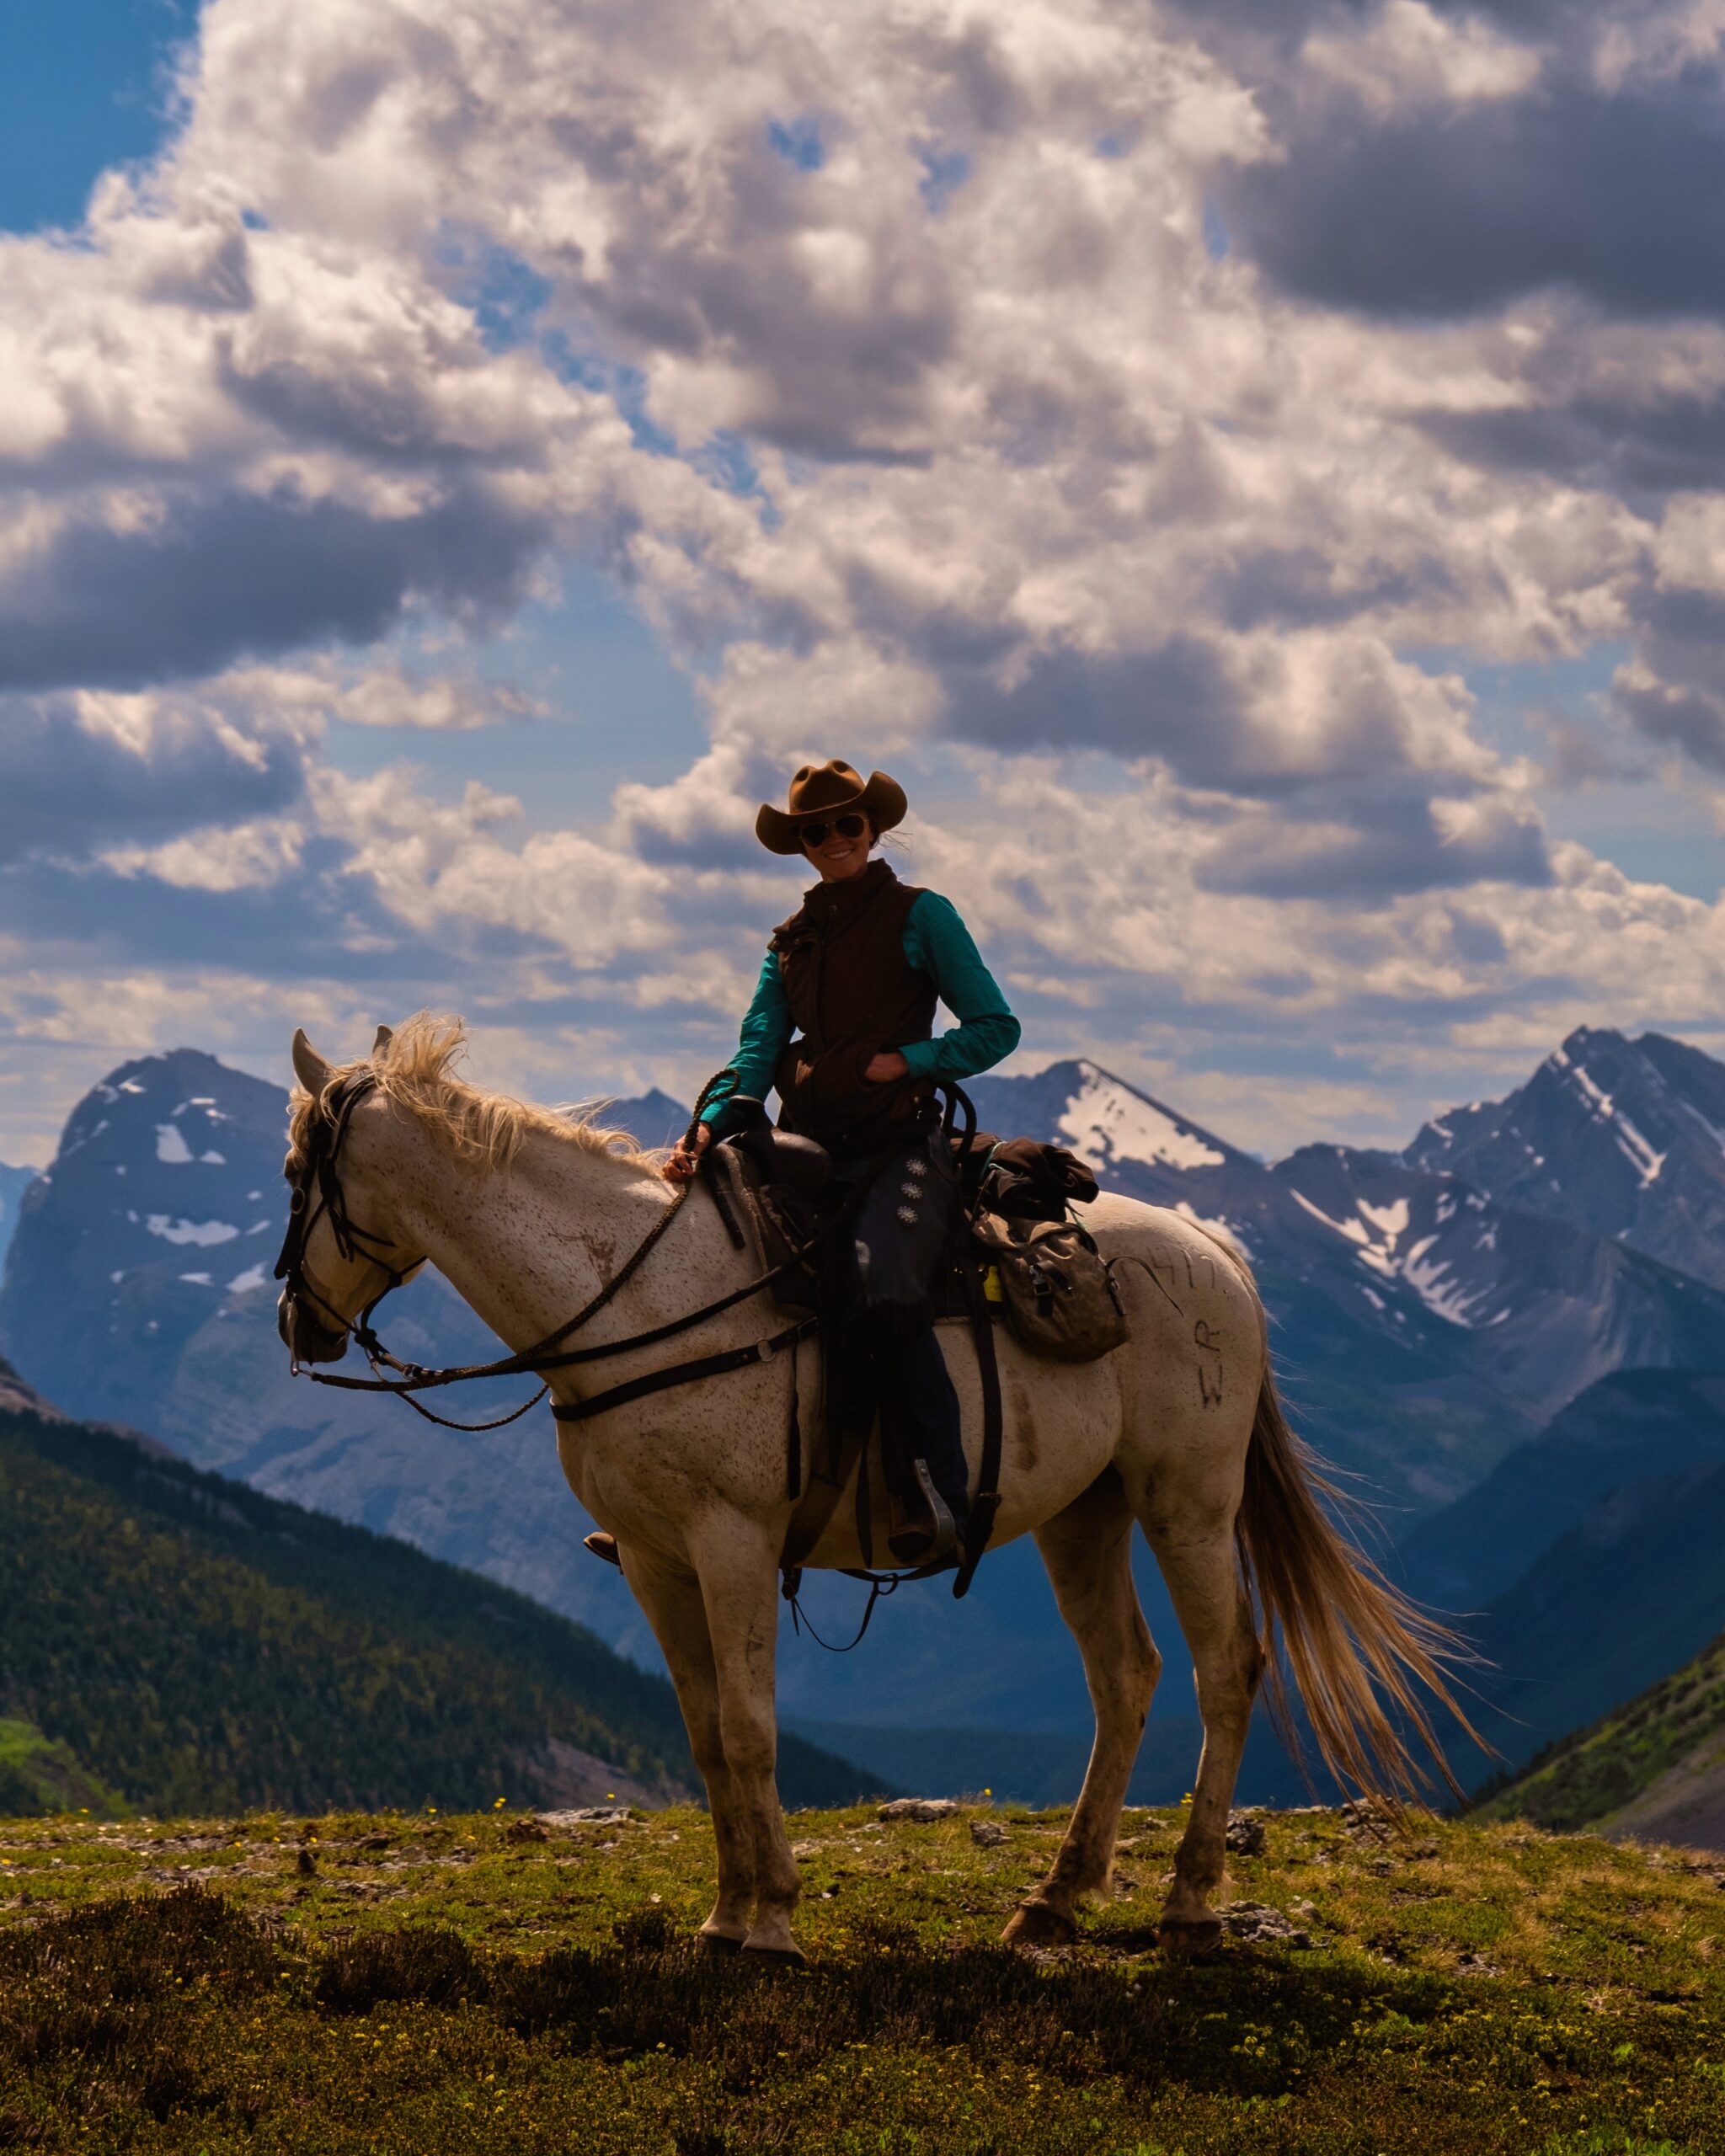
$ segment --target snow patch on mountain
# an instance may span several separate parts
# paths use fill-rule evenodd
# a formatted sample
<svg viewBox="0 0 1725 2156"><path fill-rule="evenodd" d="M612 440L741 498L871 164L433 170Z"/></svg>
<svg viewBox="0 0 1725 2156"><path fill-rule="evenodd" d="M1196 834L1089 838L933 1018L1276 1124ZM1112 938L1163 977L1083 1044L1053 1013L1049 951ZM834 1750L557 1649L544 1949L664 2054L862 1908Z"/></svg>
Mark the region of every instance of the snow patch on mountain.
<svg viewBox="0 0 1725 2156"><path fill-rule="evenodd" d="M1405 1195L1381 1203L1356 1196L1354 1217L1343 1219L1327 1214L1302 1192L1290 1185L1291 1197L1306 1214L1354 1246L1354 1259L1386 1281L1400 1280L1411 1288L1430 1312L1447 1323L1471 1330L1475 1309L1487 1297L1484 1290L1469 1291L1454 1274L1450 1260L1432 1255L1439 1238L1436 1232L1423 1235L1404 1251L1400 1246L1410 1226L1413 1209ZM1439 1227L1455 1216L1453 1199L1436 1208ZM1487 1228L1476 1247L1495 1247L1494 1237ZM1385 1303L1375 1293L1363 1289L1373 1306L1382 1311Z"/></svg>
<svg viewBox="0 0 1725 2156"><path fill-rule="evenodd" d="M165 1214L151 1214L145 1223L149 1233L174 1245L195 1245L201 1248L217 1246L238 1238L241 1231L238 1227L218 1220L195 1222L182 1218L175 1221Z"/></svg>
<svg viewBox="0 0 1725 2156"><path fill-rule="evenodd" d="M1643 1187L1656 1180L1668 1155L1655 1150L1629 1118L1616 1107L1613 1097L1599 1086L1583 1066L1573 1062L1560 1047L1552 1059L1584 1096L1594 1120L1611 1127L1614 1138L1621 1151L1637 1170Z"/></svg>
<svg viewBox="0 0 1725 2156"><path fill-rule="evenodd" d="M1488 1297L1482 1291L1469 1294L1452 1275L1450 1262L1429 1256L1438 1238L1434 1235L1422 1238L1410 1248L1398 1265L1401 1276L1435 1315L1452 1324L1471 1330L1474 1323L1473 1310Z"/></svg>
<svg viewBox="0 0 1725 2156"><path fill-rule="evenodd" d="M157 1126L155 1155L157 1161L169 1165L184 1165L192 1162L194 1156L176 1123L169 1122Z"/></svg>
<svg viewBox="0 0 1725 2156"><path fill-rule="evenodd" d="M1398 1198L1389 1205L1377 1206L1362 1198L1358 1202L1358 1212L1360 1217L1377 1229L1385 1238L1386 1247L1392 1248L1408 1226L1410 1212L1407 1198Z"/></svg>
<svg viewBox="0 0 1725 2156"><path fill-rule="evenodd" d="M1099 1068L1087 1063L1081 1065L1084 1081L1059 1120L1059 1133L1092 1171L1102 1171L1115 1161L1130 1160L1183 1169L1220 1166L1227 1157L1196 1130Z"/></svg>
<svg viewBox="0 0 1725 2156"><path fill-rule="evenodd" d="M1291 1194L1296 1203L1312 1217L1338 1234L1358 1244L1369 1244L1371 1238L1363 1222L1357 1219L1344 1221L1332 1217L1297 1189L1292 1189Z"/></svg>
<svg viewBox="0 0 1725 2156"><path fill-rule="evenodd" d="M1252 1255L1248 1241L1237 1225L1223 1216L1206 1215L1198 1211L1188 1199L1181 1198L1170 1209L1179 1216L1208 1233L1217 1235L1226 1242L1236 1246L1250 1260Z"/></svg>

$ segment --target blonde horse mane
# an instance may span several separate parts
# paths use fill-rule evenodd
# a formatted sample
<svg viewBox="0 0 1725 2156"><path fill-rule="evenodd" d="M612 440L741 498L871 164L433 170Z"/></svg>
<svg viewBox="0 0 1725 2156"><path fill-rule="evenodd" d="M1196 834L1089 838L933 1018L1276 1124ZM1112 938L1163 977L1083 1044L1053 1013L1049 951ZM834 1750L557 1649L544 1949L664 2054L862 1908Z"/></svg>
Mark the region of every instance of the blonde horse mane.
<svg viewBox="0 0 1725 2156"><path fill-rule="evenodd" d="M612 1158L622 1164L648 1166L656 1155L627 1132L599 1123L605 1102L556 1109L483 1091L453 1074L452 1065L467 1052L467 1033L463 1019L420 1011L380 1041L371 1055L332 1069L318 1101L297 1085L290 1097L290 1173L302 1161L312 1116L342 1083L363 1071L375 1079L378 1091L404 1110L448 1138L458 1156L499 1172L510 1166L529 1133L547 1134L593 1155Z"/></svg>

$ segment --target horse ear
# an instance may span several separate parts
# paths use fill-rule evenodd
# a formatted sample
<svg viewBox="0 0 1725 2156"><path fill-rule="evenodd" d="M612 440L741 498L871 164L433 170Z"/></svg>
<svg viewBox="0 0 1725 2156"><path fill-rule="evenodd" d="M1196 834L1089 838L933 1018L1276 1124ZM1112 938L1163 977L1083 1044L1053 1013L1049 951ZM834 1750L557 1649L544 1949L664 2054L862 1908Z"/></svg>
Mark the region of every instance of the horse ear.
<svg viewBox="0 0 1725 2156"><path fill-rule="evenodd" d="M296 1029L291 1045L291 1061L296 1075L307 1091L315 1099L320 1097L329 1077L329 1066L313 1048L303 1029Z"/></svg>
<svg viewBox="0 0 1725 2156"><path fill-rule="evenodd" d="M371 1054L374 1059L393 1040L393 1029L387 1025L379 1023Z"/></svg>

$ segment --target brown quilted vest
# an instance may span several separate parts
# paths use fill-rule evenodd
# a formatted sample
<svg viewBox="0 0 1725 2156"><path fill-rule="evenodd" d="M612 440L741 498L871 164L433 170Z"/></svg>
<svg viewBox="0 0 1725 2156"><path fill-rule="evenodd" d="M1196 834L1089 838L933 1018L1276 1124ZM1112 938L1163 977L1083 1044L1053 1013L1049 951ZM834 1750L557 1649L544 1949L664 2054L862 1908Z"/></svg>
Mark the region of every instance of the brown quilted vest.
<svg viewBox="0 0 1725 2156"><path fill-rule="evenodd" d="M926 1079L871 1084L861 1074L875 1054L931 1037L937 1000L934 983L907 963L901 944L905 922L921 890L900 883L885 862L874 861L854 879L819 885L806 894L800 910L776 929L771 940L798 1033L783 1054L776 1076L782 1129L811 1136L836 1153L865 1151L909 1134L931 1089Z"/></svg>

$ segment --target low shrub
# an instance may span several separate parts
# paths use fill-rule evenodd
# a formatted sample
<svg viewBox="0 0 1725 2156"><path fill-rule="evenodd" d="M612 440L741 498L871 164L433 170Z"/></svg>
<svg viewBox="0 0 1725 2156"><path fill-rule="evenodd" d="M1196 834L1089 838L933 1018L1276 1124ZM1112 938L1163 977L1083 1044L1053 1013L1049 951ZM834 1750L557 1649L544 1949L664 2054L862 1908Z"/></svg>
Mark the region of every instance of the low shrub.
<svg viewBox="0 0 1725 2156"><path fill-rule="evenodd" d="M469 1947L457 1934L441 1926L406 1924L394 1930L368 1932L323 1960L317 1972L313 1993L319 2006L337 2013L362 2015L385 2003L453 2006L485 1996L485 1977Z"/></svg>

